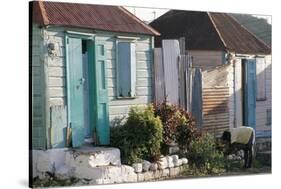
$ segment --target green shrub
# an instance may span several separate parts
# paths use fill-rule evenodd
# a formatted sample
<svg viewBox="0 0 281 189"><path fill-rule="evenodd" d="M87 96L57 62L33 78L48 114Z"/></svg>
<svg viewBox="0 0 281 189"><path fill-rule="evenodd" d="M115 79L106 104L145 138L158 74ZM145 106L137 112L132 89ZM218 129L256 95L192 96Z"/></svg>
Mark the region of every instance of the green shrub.
<svg viewBox="0 0 281 189"><path fill-rule="evenodd" d="M194 140L196 128L193 120L191 116L191 114L180 108L175 105L169 104L165 101L159 104L154 104L155 114L157 116L159 116L162 122L163 126L163 141L161 145L161 152L166 156L169 152L169 146L172 142L176 142L182 151L184 151L188 150L191 141Z"/></svg>
<svg viewBox="0 0 281 189"><path fill-rule="evenodd" d="M190 163L192 164L194 168L198 169L202 173L206 174L219 173L225 172L225 159L223 153L217 150L216 147L216 143L215 138L211 135L207 133L199 137L195 140L191 142L190 150L188 154L188 158Z"/></svg>
<svg viewBox="0 0 281 189"><path fill-rule="evenodd" d="M152 106L148 106L147 108L143 109L136 107L131 107L128 118L125 124L121 125L111 128L111 145L119 148L121 152L121 158L123 163L127 164L131 164L142 161L142 159L153 161L160 156L160 145L162 140L163 132L162 124L160 119L154 115L154 111Z"/></svg>

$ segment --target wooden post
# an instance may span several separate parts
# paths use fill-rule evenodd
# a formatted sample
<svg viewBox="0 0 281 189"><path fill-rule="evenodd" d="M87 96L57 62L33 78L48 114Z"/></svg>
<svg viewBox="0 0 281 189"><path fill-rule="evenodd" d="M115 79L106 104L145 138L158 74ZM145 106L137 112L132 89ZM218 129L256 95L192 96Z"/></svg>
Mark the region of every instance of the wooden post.
<svg viewBox="0 0 281 189"><path fill-rule="evenodd" d="M164 70L162 58L162 48L155 48L154 51L154 102L157 103L161 103L165 98L165 87Z"/></svg>
<svg viewBox="0 0 281 189"><path fill-rule="evenodd" d="M194 72L192 91L192 113L196 120L196 126L200 128L201 126L202 128L202 75L201 70L200 68L196 68Z"/></svg>

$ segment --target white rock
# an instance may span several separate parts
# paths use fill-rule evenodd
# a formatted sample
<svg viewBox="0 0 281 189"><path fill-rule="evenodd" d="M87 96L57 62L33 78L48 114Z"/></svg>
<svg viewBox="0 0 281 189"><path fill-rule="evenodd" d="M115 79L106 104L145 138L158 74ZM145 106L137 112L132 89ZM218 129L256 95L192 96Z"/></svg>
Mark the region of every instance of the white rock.
<svg viewBox="0 0 281 189"><path fill-rule="evenodd" d="M179 159L178 155L173 155L171 156L174 162L178 160Z"/></svg>
<svg viewBox="0 0 281 189"><path fill-rule="evenodd" d="M135 172L133 167L125 165L122 165L121 168L121 175L117 176L121 178L114 181L117 183L122 183L118 181L122 180L122 182L137 182L138 175Z"/></svg>
<svg viewBox="0 0 281 189"><path fill-rule="evenodd" d="M159 161L159 167L157 168L161 169L164 169L168 167L168 162L166 157L161 157Z"/></svg>
<svg viewBox="0 0 281 189"><path fill-rule="evenodd" d="M154 176L153 172L149 171L147 172L145 172L144 175L144 181L149 181L153 179L154 177Z"/></svg>
<svg viewBox="0 0 281 189"><path fill-rule="evenodd" d="M178 161L176 165L177 166L181 166L182 164L182 159L178 159Z"/></svg>
<svg viewBox="0 0 281 189"><path fill-rule="evenodd" d="M174 167L173 158L171 156L167 156L168 167L170 168Z"/></svg>
<svg viewBox="0 0 281 189"><path fill-rule="evenodd" d="M142 164L143 168L143 171L146 172L148 171L151 165L152 164L148 161L144 160Z"/></svg>
<svg viewBox="0 0 281 189"><path fill-rule="evenodd" d="M228 155L227 158L229 160L233 160L233 155Z"/></svg>
<svg viewBox="0 0 281 189"><path fill-rule="evenodd" d="M161 177L168 177L170 173L169 169L163 169Z"/></svg>
<svg viewBox="0 0 281 189"><path fill-rule="evenodd" d="M142 165L142 163L134 163L132 166L134 169L136 173L141 173L143 168Z"/></svg>
<svg viewBox="0 0 281 189"><path fill-rule="evenodd" d="M149 170L154 171L156 171L158 168L158 164L156 163L151 163Z"/></svg>
<svg viewBox="0 0 281 189"><path fill-rule="evenodd" d="M175 167L181 166L180 165L179 161L180 163L178 155L173 155L171 156L173 159L173 163Z"/></svg>
<svg viewBox="0 0 281 189"><path fill-rule="evenodd" d="M188 159L186 158L181 158L182 164L183 165L188 163Z"/></svg>

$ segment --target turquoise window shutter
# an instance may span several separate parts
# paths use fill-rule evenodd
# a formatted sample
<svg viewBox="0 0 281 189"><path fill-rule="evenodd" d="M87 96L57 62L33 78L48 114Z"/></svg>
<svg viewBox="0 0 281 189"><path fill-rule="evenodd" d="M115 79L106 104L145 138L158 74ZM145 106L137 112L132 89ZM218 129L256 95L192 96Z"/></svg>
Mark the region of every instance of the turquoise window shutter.
<svg viewBox="0 0 281 189"><path fill-rule="evenodd" d="M108 100L107 79L107 73L106 56L105 41L100 40L96 37L95 44L95 55L96 75L97 73L96 80L96 85L97 91L96 89L97 114L97 119L96 130L98 139L98 143L102 145L107 145L110 143L109 136L110 132L109 125L109 115Z"/></svg>
<svg viewBox="0 0 281 189"><path fill-rule="evenodd" d="M134 43L126 42L118 42L117 50L118 52L118 63L117 61L118 67L118 76L117 80L118 84L117 95L120 97L134 97L136 94L136 89L135 91L136 85L136 57L135 52L136 52Z"/></svg>

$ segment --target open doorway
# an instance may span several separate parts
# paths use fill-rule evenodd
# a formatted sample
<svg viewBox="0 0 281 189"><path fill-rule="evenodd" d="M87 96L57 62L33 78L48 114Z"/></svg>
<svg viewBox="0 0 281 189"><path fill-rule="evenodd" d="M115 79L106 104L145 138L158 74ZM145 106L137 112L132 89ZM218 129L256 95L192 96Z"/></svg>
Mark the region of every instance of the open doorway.
<svg viewBox="0 0 281 189"><path fill-rule="evenodd" d="M83 78L83 96L84 114L84 138L86 143L92 143L93 141L91 132L90 121L90 108L89 103L90 105L90 100L89 95L90 97L89 84L89 78L90 80L89 73L89 54L88 41L86 40L82 40L82 52Z"/></svg>

